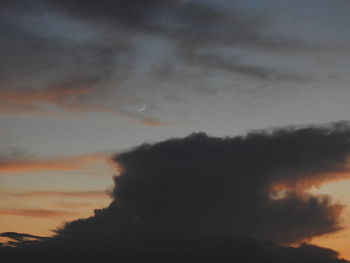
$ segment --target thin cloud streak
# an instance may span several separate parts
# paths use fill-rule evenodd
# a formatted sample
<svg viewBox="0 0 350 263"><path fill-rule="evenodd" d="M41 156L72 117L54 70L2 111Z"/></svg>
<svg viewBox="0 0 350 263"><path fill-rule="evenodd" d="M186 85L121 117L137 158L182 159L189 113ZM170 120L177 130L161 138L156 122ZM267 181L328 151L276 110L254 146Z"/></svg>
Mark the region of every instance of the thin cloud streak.
<svg viewBox="0 0 350 263"><path fill-rule="evenodd" d="M54 205L54 206L62 208L71 208L78 209L82 208L91 207L96 208L97 203L85 202L56 202Z"/></svg>
<svg viewBox="0 0 350 263"><path fill-rule="evenodd" d="M0 193L0 196L6 197L19 198L31 198L52 197L64 197L85 198L106 198L109 194L109 192L105 190L96 190L94 191L36 191L24 192L16 193L10 192Z"/></svg>
<svg viewBox="0 0 350 263"><path fill-rule="evenodd" d="M95 154L90 154L75 156L68 158L44 159L22 159L6 160L0 161L0 174L6 174L29 173L35 172L54 171L73 171L82 170L87 167L96 163L101 162L107 162L108 156L104 154L98 153L93 153Z"/></svg>
<svg viewBox="0 0 350 263"><path fill-rule="evenodd" d="M0 233L0 237L10 238L10 239L18 241L25 241L27 239L35 239L37 240L44 239L44 237L35 235L28 234L24 233L8 232L3 232L5 233Z"/></svg>
<svg viewBox="0 0 350 263"><path fill-rule="evenodd" d="M139 114L128 112L117 107L109 105L108 102L100 103L91 101L96 94L97 88L79 86L74 87L69 86L65 87L41 90L25 88L16 90L0 88L0 114L18 114L22 115L43 114L57 117L59 116L63 117L68 113L70 117L73 114L86 114L94 112L97 112L120 116L141 124L148 126L168 126L169 123L149 117L145 117Z"/></svg>
<svg viewBox="0 0 350 263"><path fill-rule="evenodd" d="M65 216L78 216L80 213L68 211L53 210L35 209L0 209L0 215L22 216L27 217L51 218L53 218Z"/></svg>

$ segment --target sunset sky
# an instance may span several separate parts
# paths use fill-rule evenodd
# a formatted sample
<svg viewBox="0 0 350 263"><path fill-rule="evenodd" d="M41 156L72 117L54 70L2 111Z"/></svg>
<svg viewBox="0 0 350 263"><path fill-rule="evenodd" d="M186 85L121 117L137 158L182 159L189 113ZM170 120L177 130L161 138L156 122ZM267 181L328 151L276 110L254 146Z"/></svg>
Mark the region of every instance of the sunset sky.
<svg viewBox="0 0 350 263"><path fill-rule="evenodd" d="M350 15L350 0L176 0L152 0L148 1L106 0L96 1L74 0L1 0L0 8L0 136L0 232L16 232L49 237L66 222L94 215L94 209L104 208L120 196L115 193L113 177L130 168L129 159L122 154L144 143L152 144L172 138L183 138L195 132L203 132L216 138L243 136L253 131L313 127L325 127L350 118ZM342 257L350 260L350 191L350 170L320 169L318 177L306 178L305 194L328 195L332 202L344 205L339 221L340 228L323 232L314 236L301 235L302 240L338 251ZM282 185L288 190L289 179L275 180L273 187ZM275 172L288 173L282 164ZM344 159L350 153L348 149L342 152ZM309 172L305 170L297 170L301 174ZM343 141L349 143L350 137Z"/></svg>

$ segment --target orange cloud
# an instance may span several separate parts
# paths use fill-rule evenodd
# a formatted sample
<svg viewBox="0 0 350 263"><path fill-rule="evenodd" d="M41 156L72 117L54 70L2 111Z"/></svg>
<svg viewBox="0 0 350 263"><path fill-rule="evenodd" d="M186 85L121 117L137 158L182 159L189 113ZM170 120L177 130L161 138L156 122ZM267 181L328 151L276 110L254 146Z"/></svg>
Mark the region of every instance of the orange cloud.
<svg viewBox="0 0 350 263"><path fill-rule="evenodd" d="M66 112L73 113L101 112L120 115L126 117L144 125L151 126L166 126L170 124L158 120L130 112L126 112L121 109L116 109L114 104L113 106L93 100L97 90L97 87L93 87L88 83L81 83L78 81L70 80L59 85L45 89L35 89L31 88L19 89L4 89L0 90L0 114L49 114L55 117L64 115L62 112L60 113L47 107L48 105L54 106Z"/></svg>
<svg viewBox="0 0 350 263"><path fill-rule="evenodd" d="M45 89L24 88L20 89L1 89L0 94L0 101L7 104L34 105L42 102L53 103L60 103L68 99L89 94L96 90L96 88L91 86L91 83L84 81L74 79L70 79Z"/></svg>
<svg viewBox="0 0 350 263"><path fill-rule="evenodd" d="M79 213L73 212L64 211L56 210L52 210L32 209L0 209L0 215L7 215L22 216L35 217L46 218L50 218L66 216L75 216L79 215Z"/></svg>
<svg viewBox="0 0 350 263"><path fill-rule="evenodd" d="M94 154L90 154L75 156L68 158L44 159L35 159L25 160L21 159L15 160L8 160L0 161L0 173L25 173L47 171L71 171L80 170L89 165L99 162L106 162L108 156L104 154L96 153Z"/></svg>
<svg viewBox="0 0 350 263"><path fill-rule="evenodd" d="M309 177L302 177L295 181L281 181L272 185L269 190L272 192L281 192L285 190L302 191L313 188L319 188L323 185L328 183L346 180L350 180L350 171L346 170L346 171L319 173Z"/></svg>
<svg viewBox="0 0 350 263"><path fill-rule="evenodd" d="M1 193L0 196L15 197L21 198L40 197L70 197L91 198L106 198L107 195L108 197L108 191L104 190L97 190L95 191L35 191L16 193Z"/></svg>
<svg viewBox="0 0 350 263"><path fill-rule="evenodd" d="M56 202L54 205L57 207L63 208L76 209L84 208L85 210L88 207L96 208L96 204L95 203L87 202Z"/></svg>

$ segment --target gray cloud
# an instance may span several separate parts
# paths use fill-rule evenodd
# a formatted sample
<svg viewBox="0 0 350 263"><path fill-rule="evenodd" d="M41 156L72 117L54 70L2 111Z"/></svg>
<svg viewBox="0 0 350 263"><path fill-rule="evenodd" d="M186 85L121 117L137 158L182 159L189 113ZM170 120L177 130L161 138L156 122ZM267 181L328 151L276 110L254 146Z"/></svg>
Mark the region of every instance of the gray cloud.
<svg viewBox="0 0 350 263"><path fill-rule="evenodd" d="M158 120L151 112L146 116L135 113L130 106L130 100L139 103L159 104L151 93L163 94L162 98L168 98L176 94L181 99L189 89L206 94L218 94L219 89L239 95L239 85L250 91L257 85L261 89L274 83L279 85L283 82L291 83L314 80L311 71L301 73L303 65L309 62L292 60L312 52L323 50L323 42L311 43L294 35L288 35L288 26L281 23L278 17L288 10L270 2L270 8L253 8L248 5L223 1L170 1L166 0L150 1L112 1L104 0L95 3L77 0L69 1L43 1L39 0L30 2L16 1L7 1L3 3L1 23L0 27L7 37L0 40L2 60L0 64L1 88L0 113L43 113L102 112L120 115L147 125L169 125L164 121ZM274 90L286 88L273 86ZM75 92L76 87L80 87L80 93ZM276 30L277 25L281 27L280 31ZM84 87L85 93L81 92Z"/></svg>
<svg viewBox="0 0 350 263"><path fill-rule="evenodd" d="M251 65L241 62L239 58L230 58L218 55L212 54L199 54L195 51L192 51L186 54L183 54L187 62L194 65L199 64L203 67L207 67L209 70L215 68L225 71L229 73L235 72L234 73L256 78L262 80L276 80L303 81L308 80L308 77L297 74L290 73L281 71L278 69L271 68L263 66Z"/></svg>
<svg viewBox="0 0 350 263"><path fill-rule="evenodd" d="M231 61L216 55L214 60L205 56L199 57L197 51L202 49L211 50L215 53L215 48L224 46L231 47L243 46L253 48L259 47L271 50L282 49L287 50L304 48L308 45L302 45L298 43L293 44L285 39L268 37L262 32L270 26L270 18L261 14L251 15L237 8L233 10L232 6L226 9L210 1L203 2L195 1L170 1L166 0L146 1L141 0L135 1L112 1L108 0L93 4L85 5L84 1L77 0L73 1L57 1L57 5L73 17L78 17L89 23L93 22L102 25L110 27L112 31L140 35L159 36L169 39L174 45L177 54L184 60L185 64L189 62L196 67L206 66L214 70L227 70L231 72L270 80L277 79L301 80L303 76L289 74L288 78L273 69L256 65L249 66L237 61Z"/></svg>
<svg viewBox="0 0 350 263"><path fill-rule="evenodd" d="M228 235L242 235L264 240L272 240L283 243L298 242L321 235L334 232L342 228L339 219L344 206L333 202L329 196L312 195L307 190L322 183L344 178L349 168L347 161L350 153L349 127L347 123L337 123L329 126L300 128L294 127L269 131L257 131L241 137L214 138L201 133L181 139L172 139L152 145L145 144L126 153L118 154L115 159L122 171L121 175L115 178L114 200L108 208L96 211L96 215L89 219L71 222L58 232L65 234L72 232L118 232L131 226L135 220L150 228L172 229Z"/></svg>
<svg viewBox="0 0 350 263"><path fill-rule="evenodd" d="M139 67L140 61L144 61L148 54L138 53L137 47L140 43L140 38L147 37L166 38L176 53L171 56L179 56L184 61L184 66L197 68L208 67L215 71L221 70L269 80L302 80L302 75L283 73L283 70L276 70L267 66L255 65L248 65L237 60L229 60L216 54L215 49L223 46L232 48L237 46L252 47L266 47L275 50L279 47L289 49L291 44L283 39L275 39L265 36L264 31L270 26L270 18L255 12L251 14L231 6L226 9L212 2L159 0L155 1L111 1L107 0L88 4L84 1L37 1L30 2L16 1L2 3L1 30L7 35L0 41L2 61L0 66L1 84L2 88L16 88L23 90L33 87L49 88L56 83L63 83L72 79L86 86L106 87L113 77L122 83L123 79L138 78L133 69ZM35 13L42 15L52 15L51 26L43 26L32 21ZM213 57L199 56L200 50L209 50L214 52ZM76 26L82 27L78 33L73 30ZM92 92L90 103L97 94ZM29 105L22 105L25 111Z"/></svg>
<svg viewBox="0 0 350 263"><path fill-rule="evenodd" d="M121 165L124 171L116 180L115 196L116 206L125 206L129 212L147 222L155 222L173 227L186 228L211 231L221 233L237 233L263 239L270 239L281 242L293 242L336 231L340 229L338 221L343 205L332 204L330 197L316 196L307 193L306 189L328 180L334 180L344 175L348 168L347 161L350 151L349 129L347 124L338 124L328 127L295 129L297 128L284 129L268 132L264 131L249 134L245 137L223 138L213 138L201 133L192 135L183 139L173 139L153 145L143 145L131 151L117 156L115 160ZM280 194L282 198L273 198L273 194Z"/></svg>
<svg viewBox="0 0 350 263"><path fill-rule="evenodd" d="M61 28L62 24L67 27L78 27L69 18L59 17L42 0L24 4L20 1L2 2L0 29L7 37L0 39L0 55L2 59L0 63L0 114L49 114L53 116L76 112L102 112L122 116L146 125L160 125L164 123L149 116L142 116L126 111L114 101L122 104L125 99L118 90L111 86L112 78L118 78L121 82L132 57L132 44L125 39L99 39L100 33L94 32L83 33L84 29L80 29L82 36L65 36L67 29ZM46 28L39 19L46 19L43 15L53 15ZM95 38L88 36L86 40L84 35L96 34ZM34 16L34 12L39 12L40 16ZM71 28L72 33L79 34ZM52 29L58 33L52 33Z"/></svg>

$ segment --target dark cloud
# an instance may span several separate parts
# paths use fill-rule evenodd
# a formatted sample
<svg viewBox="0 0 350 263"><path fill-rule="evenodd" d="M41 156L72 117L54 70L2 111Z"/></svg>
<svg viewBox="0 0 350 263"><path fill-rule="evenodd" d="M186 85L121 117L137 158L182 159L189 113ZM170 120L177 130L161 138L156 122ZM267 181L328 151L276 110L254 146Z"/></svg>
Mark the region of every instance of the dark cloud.
<svg viewBox="0 0 350 263"><path fill-rule="evenodd" d="M215 71L225 71L266 80L304 80L303 76L260 65L248 65L239 59L231 60L217 54L217 47L233 48L238 46L251 48L262 47L270 50L283 49L291 49L291 40L277 39L265 36L264 32L269 26L271 22L269 17L255 12L249 13L231 5L227 8L212 1L180 1L158 0L146 1L142 0L128 1L122 0L114 1L106 0L88 3L79 0L67 1L47 1L38 0L29 2L23 1L6 1L2 3L0 29L7 37L1 39L0 43L2 60L0 64L1 89L16 89L20 92L35 88L50 89L61 83L74 82L81 86L98 89L84 96L67 96L64 101L66 105L73 101L80 105L92 105L93 110L97 110L96 102L112 81L117 81L121 87L124 80L142 78L135 68L140 68L143 60L152 61L152 57L139 49L142 44L140 39L154 38L167 39L175 53L169 56L171 61L176 57L180 57L185 67L198 69L209 68ZM23 107L23 111L37 110L38 105L22 105L18 103L14 105L6 101L1 101L2 107L13 111ZM212 51L215 55L212 59L207 56L199 56L199 51ZM110 91L101 98L106 101ZM49 21L46 26L40 19ZM158 50L157 44L152 50ZM54 103L49 100L42 103ZM53 104L59 107L64 105Z"/></svg>
<svg viewBox="0 0 350 263"><path fill-rule="evenodd" d="M325 126L313 127L296 127L252 132L244 136L220 138L198 133L179 139L171 139L155 144L145 144L115 156L114 160L121 170L121 174L115 178L115 187L112 194L114 199L107 208L96 210L93 217L73 221L56 230L55 236L42 242L28 242L17 244L17 248L1 248L0 253L17 260L38 255L44 260L61 251L55 258L59 262L63 260L73 262L79 259L88 261L125 260L133 261L151 259L155 261L169 259L191 262L196 259L206 262L210 259L218 261L265 262L348 262L338 259L337 253L331 250L304 244L296 247L277 245L306 241L316 236L335 232L341 228L339 221L343 206L333 202L329 196L313 195L306 190L327 181L342 178L348 170L348 159L350 152L350 128L348 123L343 122Z"/></svg>
<svg viewBox="0 0 350 263"><path fill-rule="evenodd" d="M230 8L226 10L222 8L210 1L185 1L155 0L148 1L140 0L129 1L123 0L112 1L106 0L86 5L84 1L78 0L71 1L57 1L57 4L72 16L103 23L117 28L121 27L132 32L142 33L159 34L165 37L169 37L176 41L186 42L190 45L202 40L202 44L211 43L223 43L230 44L238 42L252 42L261 39L260 30L267 24L266 17L251 16Z"/></svg>
<svg viewBox="0 0 350 263"><path fill-rule="evenodd" d="M0 40L0 55L2 59L0 63L0 114L49 114L53 116L61 116L65 114L93 112L101 112L109 114L122 116L146 125L163 125L164 123L150 116L144 116L129 112L122 108L120 104L126 103L123 95L111 83L115 77L119 82L124 78L133 56L133 46L126 38L103 38L99 30L88 29L64 16L60 16L49 6L47 1L33 1L24 3L23 1L3 2L2 5L0 23L0 31L7 36Z"/></svg>
<svg viewBox="0 0 350 263"><path fill-rule="evenodd" d="M137 0L131 1L121 0L83 1L49 0L21 1L2 1L0 29L7 37L0 40L0 114L29 114L48 113L52 116L86 112L95 112L120 115L149 126L167 126L168 122L159 120L150 112L142 115L135 111L135 107L130 107L132 101L138 104L161 104L156 100L177 96L181 100L186 96L189 89L206 94L220 94L220 90L240 96L239 92L243 89L252 94L254 87L270 87L271 82L289 82L313 80L308 69L301 73L303 67L307 67L308 62L300 59L306 52L319 50L320 42L315 45L293 35L288 35L289 26L280 22L283 15L287 13L289 4L281 12L281 6L273 13L275 3L268 2L271 8L257 8L250 4L243 4L238 1L203 1ZM285 88L273 86L273 90ZM281 27L280 31L276 30L276 25ZM159 93L159 97L150 95Z"/></svg>
<svg viewBox="0 0 350 263"><path fill-rule="evenodd" d="M162 0L146 1L142 0L130 1L121 0L115 1L106 0L87 4L80 0L72 1L56 1L56 5L64 10L73 17L77 17L89 23L95 23L109 27L115 32L121 32L134 35L142 35L159 36L169 39L174 45L176 52L183 60L187 66L202 67L208 67L214 70L226 70L230 72L270 80L280 79L289 80L305 80L303 76L296 74L289 74L277 71L268 67L256 65L249 66L236 60L232 61L217 55L211 59L207 56L198 56L198 50L210 50L216 54L216 48L225 46L232 48L236 47L261 48L271 50L281 49L286 50L305 48L307 44L303 45L281 38L274 38L268 37L263 33L269 26L271 22L269 17L256 13L250 14L240 8L224 7L212 1L176 1Z"/></svg>
<svg viewBox="0 0 350 263"><path fill-rule="evenodd" d="M9 144L0 139L0 163L7 162L9 162L15 160L30 158L33 157L28 152L18 147L7 145Z"/></svg>
<svg viewBox="0 0 350 263"><path fill-rule="evenodd" d="M115 178L116 186L114 190L115 201L107 209L97 211L95 217L70 223L60 232L65 233L72 231L83 232L87 229L98 232L117 231L130 227L128 222L135 220L147 225L173 229L224 234L229 235L239 234L263 240L272 240L283 243L298 242L341 229L339 218L344 206L332 202L330 197L309 194L307 189L331 180L343 178L348 170L347 161L350 152L349 129L347 123L340 123L327 127L315 127L279 129L272 131L253 132L244 137L222 138L209 137L201 132L182 139L173 139L152 145L143 145L128 152L118 155L115 159L122 169L122 174Z"/></svg>
<svg viewBox="0 0 350 263"><path fill-rule="evenodd" d="M72 16L82 19L89 23L99 23L105 26L110 26L116 30L125 30L131 33L154 34L160 35L171 39L178 43L182 43L181 48L200 46L208 47L215 44L232 46L239 45L247 45L276 48L291 48L292 43L282 38L278 39L267 38L264 34L263 30L267 29L272 22L270 17L258 13L252 9L250 14L241 4L236 3L235 6L224 1L200 1L192 0L188 1L178 0L174 1L168 0L132 0L134 1L120 0L115 1L109 0L103 0L98 2L86 4L86 2L81 0L66 1L66 0L53 1L55 6Z"/></svg>
<svg viewBox="0 0 350 263"><path fill-rule="evenodd" d="M295 67L295 57L302 64L308 64L302 58L315 51L322 52L327 51L332 52L340 48L340 44L329 45L334 34L330 37L323 23L325 19L334 20L330 7L339 8L343 5L338 2L331 4L316 0L307 4L303 1L264 1L256 1L245 3L241 1L211 0L200 1L196 0L185 1L181 0L135 0L131 1L123 0L106 0L86 3L82 0L54 0L52 5L65 14L106 31L111 35L127 38L137 46L148 46L144 39L151 38L159 42L165 39L174 53L164 55L164 59L169 59L173 65L174 70L182 62L186 71L197 70L210 70L210 75L233 74L225 77L235 79L239 74L249 78L267 81L302 81L314 79L307 68L303 73ZM149 61L154 64L151 53L141 54L135 61ZM274 66L266 62L275 55L279 56L274 61ZM212 53L211 57L201 55L201 51ZM160 53L157 43L153 48L154 53ZM218 50L224 48L228 50L221 55ZM173 70L174 78L182 78ZM191 80L196 81L201 78L192 76ZM246 58L251 59L251 63L246 63ZM234 56L236 59L227 59ZM310 6L316 7L309 10ZM278 61L284 61L281 65Z"/></svg>
<svg viewBox="0 0 350 263"><path fill-rule="evenodd" d="M77 103L81 105L87 104L89 96L104 82L108 80L113 66L111 62L112 51L106 47L75 43L65 43L56 39L48 39L42 36L25 31L20 25L12 24L9 22L0 21L1 31L5 33L7 37L2 39L0 42L2 60L0 66L0 74L1 110L13 111L10 109L21 111L39 110L44 107L39 103L50 103L62 106ZM86 93L80 92L85 89Z"/></svg>
<svg viewBox="0 0 350 263"><path fill-rule="evenodd" d="M195 49L185 54L181 51L187 63L192 64L199 64L203 67L207 67L209 70L215 68L231 73L233 72L241 75L245 75L250 77L254 77L258 79L265 80L278 80L301 81L308 80L308 77L297 74L290 73L281 71L277 69L272 68L265 66L251 65L243 63L239 58L233 58L212 54L199 54Z"/></svg>
<svg viewBox="0 0 350 263"><path fill-rule="evenodd" d="M294 242L339 230L338 221L342 206L331 202L330 197L314 196L305 192L305 188L317 185L324 181L335 179L348 169L347 160L350 150L350 133L347 124L338 124L331 127L321 128L284 129L251 133L244 137L222 138L209 137L203 133L195 134L183 139L173 139L153 145L143 145L129 152L117 156L116 160L122 167L123 173L116 178L115 198L117 206L125 206L133 216L139 216L143 221L188 228L223 233L239 233L257 238L268 239L283 242Z"/></svg>
<svg viewBox="0 0 350 263"><path fill-rule="evenodd" d="M111 261L136 262L144 261L161 262L255 262L277 263L279 262L302 263L316 262L323 263L346 263L350 261L339 259L336 251L306 244L296 248L280 246L271 242L264 243L245 238L229 238L217 236L179 236L175 236L170 241L168 235L160 235L155 239L149 239L147 235L124 239L122 242L118 238L107 236L99 239L95 237L82 239L66 238L64 243L60 240L49 239L42 242L25 242L23 245L16 248L6 247L0 247L0 254L2 259L11 260L11 262L21 262L25 261L36 262L107 262Z"/></svg>
<svg viewBox="0 0 350 263"><path fill-rule="evenodd" d="M113 51L106 45L87 44L55 38L51 39L47 36L32 32L21 23L16 20L16 15L14 18L8 19L1 18L0 23L1 30L6 36L6 38L2 38L0 42L2 60L0 65L1 83L2 88L14 88L21 85L29 87L36 77L41 81L45 81L49 84L68 80L72 78L81 79L90 82L107 80L113 65L112 61ZM4 10L1 14L9 16ZM43 83L37 82L37 86L43 85Z"/></svg>
<svg viewBox="0 0 350 263"><path fill-rule="evenodd" d="M251 5L241 1L155 0L115 0L90 1L74 0L42 0L26 1L1 1L0 29L7 37L0 40L0 114L48 113L97 112L118 114L146 125L154 126L167 125L167 121L159 121L154 116L135 114L135 106L131 111L130 102L158 104L156 100L177 96L180 100L186 96L189 89L206 94L220 94L219 90L239 96L242 88L252 94L254 88L270 87L271 82L288 82L315 80L310 74L321 74L313 64L314 52L322 50L323 42L311 43L303 38L312 28L312 23L308 24L304 16L308 11L301 15L308 30L289 34L299 13L301 1L297 4L287 1L282 5L270 0L266 8L256 1ZM272 85L273 90L285 88ZM84 87L85 93L76 92L76 86L81 92ZM318 36L324 32L319 27ZM159 98L149 94L160 94ZM322 17L319 10L316 16Z"/></svg>

